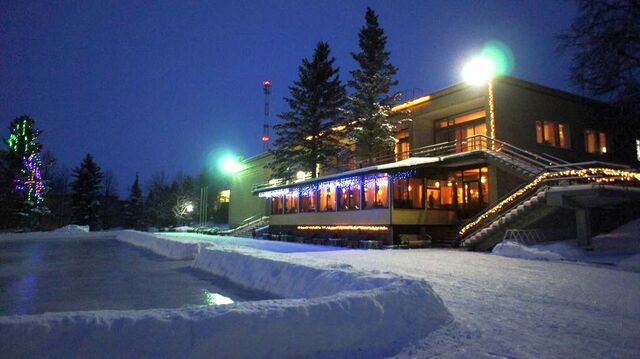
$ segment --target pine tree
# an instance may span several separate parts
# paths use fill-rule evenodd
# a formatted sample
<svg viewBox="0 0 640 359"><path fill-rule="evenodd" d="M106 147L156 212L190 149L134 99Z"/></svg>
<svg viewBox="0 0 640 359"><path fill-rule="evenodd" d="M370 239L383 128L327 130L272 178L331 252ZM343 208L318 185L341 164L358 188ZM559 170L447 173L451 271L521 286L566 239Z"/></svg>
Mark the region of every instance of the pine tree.
<svg viewBox="0 0 640 359"><path fill-rule="evenodd" d="M356 148L359 155L370 160L377 155L392 149L396 141L394 137L396 122L391 116L391 105L398 100L398 96L389 94L391 87L397 85L397 81L393 80L393 76L397 73L397 68L390 64L389 59L390 53L385 50L387 39L383 29L379 26L377 16L371 8L367 8L365 19L366 23L359 32L359 45L361 52L351 54L359 67L351 72L352 79L348 81L348 86L354 90L353 95L349 97L349 137L356 144Z"/></svg>
<svg viewBox="0 0 640 359"><path fill-rule="evenodd" d="M143 198L141 188L140 188L138 175L136 175L133 185L132 184L130 195L125 208L125 228L143 229Z"/></svg>
<svg viewBox="0 0 640 359"><path fill-rule="evenodd" d="M272 153L274 158L271 164L275 177L291 178L299 171L310 172L314 178L318 176L317 168L330 165L331 156L336 154L341 146L337 131L332 130L339 125L344 112L343 107L346 102L346 91L339 78L339 68L334 67L335 58L331 57L329 45L324 42L319 42L316 46L312 60L304 59L298 69L299 79L289 87L291 97L285 98L290 110L278 115L284 122L274 126L277 136Z"/></svg>
<svg viewBox="0 0 640 359"><path fill-rule="evenodd" d="M92 230L101 229L100 218L100 187L103 175L100 169L93 159L93 157L88 153L84 158L80 166L73 170L73 175L75 179L72 184L72 202L73 220L75 224L84 225L89 225Z"/></svg>
<svg viewBox="0 0 640 359"><path fill-rule="evenodd" d="M4 208L13 224L33 224L33 219L36 215L48 213L48 209L44 206L45 195L47 188L43 173L45 165L41 159L42 144L38 143L38 136L42 133L35 128L35 120L28 116L22 116L13 120L10 125L10 135L4 142L9 150L2 154L3 158L2 175L5 179L2 191Z"/></svg>

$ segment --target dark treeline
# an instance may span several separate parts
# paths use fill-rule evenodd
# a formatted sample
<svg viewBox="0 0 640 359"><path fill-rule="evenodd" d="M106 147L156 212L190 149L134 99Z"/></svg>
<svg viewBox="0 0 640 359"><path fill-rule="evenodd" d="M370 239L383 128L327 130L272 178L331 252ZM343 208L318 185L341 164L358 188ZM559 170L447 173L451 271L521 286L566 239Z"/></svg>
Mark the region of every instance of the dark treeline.
<svg viewBox="0 0 640 359"><path fill-rule="evenodd" d="M228 215L228 203L221 202L218 194L227 187L226 178L220 174L203 170L197 178L180 174L171 179L163 173L153 174L144 191L138 175L132 180L127 194L118 194L116 175L112 170L103 170L91 155L87 154L79 165L71 169L58 164L51 152L42 152L44 146L37 141L40 133L31 117L21 115L11 123L8 137L3 140L8 149L0 151L0 230L49 230L70 224L87 225L92 230L127 228L143 230L153 227L158 229L186 225L194 226L226 223ZM200 188L207 188L209 193L207 203L200 203ZM201 223L200 211L203 206L207 206L206 223Z"/></svg>

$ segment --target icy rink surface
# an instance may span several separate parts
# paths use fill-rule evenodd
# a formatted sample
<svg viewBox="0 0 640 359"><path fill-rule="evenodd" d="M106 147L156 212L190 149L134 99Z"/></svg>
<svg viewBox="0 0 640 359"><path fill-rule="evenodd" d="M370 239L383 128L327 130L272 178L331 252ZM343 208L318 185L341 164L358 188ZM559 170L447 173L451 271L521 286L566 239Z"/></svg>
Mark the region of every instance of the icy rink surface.
<svg viewBox="0 0 640 359"><path fill-rule="evenodd" d="M221 295L235 301L258 300L275 298L265 293L247 290L225 280L191 268L191 262L170 260L113 239L92 239L78 240L28 240L0 241L0 316L14 314L38 314L49 312L100 310L134 310L154 308L173 308L214 305L217 298Z"/></svg>

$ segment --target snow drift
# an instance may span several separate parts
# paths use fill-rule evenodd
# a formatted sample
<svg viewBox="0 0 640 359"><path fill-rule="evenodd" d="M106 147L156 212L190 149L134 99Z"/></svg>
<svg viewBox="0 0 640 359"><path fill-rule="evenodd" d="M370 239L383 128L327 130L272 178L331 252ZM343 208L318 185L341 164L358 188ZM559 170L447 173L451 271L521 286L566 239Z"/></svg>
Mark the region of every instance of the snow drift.
<svg viewBox="0 0 640 359"><path fill-rule="evenodd" d="M452 321L452 317L440 299L424 280L403 278L393 275L376 275L345 268L310 267L277 260L255 251L234 250L227 248L205 248L202 244L178 242L132 231L118 233L118 239L175 258L195 258L192 266L251 288L269 291L286 299L248 302L213 307L128 311L98 311L0 317L0 346L8 357L212 357L271 357L340 356L377 357L395 354L411 341L425 337L433 331Z"/></svg>

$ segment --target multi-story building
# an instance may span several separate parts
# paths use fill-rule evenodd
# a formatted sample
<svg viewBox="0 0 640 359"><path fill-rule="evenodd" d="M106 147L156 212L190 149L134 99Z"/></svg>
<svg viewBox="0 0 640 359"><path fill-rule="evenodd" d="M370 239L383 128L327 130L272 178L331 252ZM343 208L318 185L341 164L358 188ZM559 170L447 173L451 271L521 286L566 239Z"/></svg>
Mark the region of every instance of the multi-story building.
<svg viewBox="0 0 640 359"><path fill-rule="evenodd" d="M510 77L498 77L479 87L463 83L399 104L393 108L394 115L409 119L397 130L395 151L353 164L353 169L289 183L269 182L268 155L261 155L245 161L245 169L236 176L231 187L230 223L235 226L248 219L269 215L270 232L317 239L332 237L378 240L385 244L426 243L429 238L432 245L466 245L487 248L503 236L506 229L552 227L548 222L559 212L572 215L557 217L563 221L545 235L558 234L564 228L578 230L589 220L592 205L574 194L558 193L551 189L559 184L589 184L606 177L609 181L629 180L627 167L636 165L635 141L621 125L609 120L609 107L604 103ZM600 205L615 205L634 197L611 192ZM532 210L525 217L522 210L515 216L516 206L527 204ZM507 224L496 224L502 215L505 223L508 214L513 214ZM494 223L495 230L475 233ZM579 196L603 196L600 192L591 192ZM591 233L577 233L588 240ZM605 167L619 172L603 173Z"/></svg>

